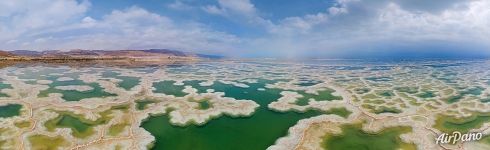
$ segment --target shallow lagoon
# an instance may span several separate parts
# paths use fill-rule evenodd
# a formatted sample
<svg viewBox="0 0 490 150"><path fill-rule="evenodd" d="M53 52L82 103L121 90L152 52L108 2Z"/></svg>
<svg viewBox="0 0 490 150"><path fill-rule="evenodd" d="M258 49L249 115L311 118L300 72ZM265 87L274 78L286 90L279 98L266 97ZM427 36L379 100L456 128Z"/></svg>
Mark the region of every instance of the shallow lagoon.
<svg viewBox="0 0 490 150"><path fill-rule="evenodd" d="M326 135L323 144L324 148L330 150L393 150L397 149L406 150L416 150L415 144L406 143L401 141L400 134L411 132L411 128L403 127L396 127L388 128L383 130L378 133L371 133L363 131L360 124L355 124L353 125L346 125L342 126L342 133L339 135Z"/></svg>
<svg viewBox="0 0 490 150"><path fill-rule="evenodd" d="M4 89L11 89L12 88L11 85L2 83L0 79L0 91ZM3 93L0 92L0 97L9 97L7 94Z"/></svg>
<svg viewBox="0 0 490 150"><path fill-rule="evenodd" d="M202 92L207 91L204 89L213 89L221 92L225 92L225 96L240 99L248 99L256 101L260 106L252 116L248 117L235 117L225 116L215 119L210 120L207 124L201 126L191 125L183 127L171 125L168 116L164 115L150 117L148 120L142 123L142 127L154 135L157 139L153 149L186 149L207 150L232 149L255 150L265 149L274 143L277 138L287 135L287 129L295 124L298 120L324 114L324 113L312 110L305 113L291 112L284 113L272 111L267 108L267 104L279 98L280 96L280 90L274 89L268 89L264 91L258 91L257 88L263 88L266 83L271 83L274 81L260 80L261 82L249 84L249 88L243 88L217 82L209 87L199 86L197 81L187 83L194 86ZM337 113L344 116L346 115L346 111L332 111L332 113Z"/></svg>
<svg viewBox="0 0 490 150"><path fill-rule="evenodd" d="M20 111L22 107L22 105L18 104L7 104L9 105L1 106L0 107L0 118L4 118L9 117L18 116L20 113Z"/></svg>
<svg viewBox="0 0 490 150"><path fill-rule="evenodd" d="M39 90L41 99L24 100L18 109L0 108L0 118L22 118L11 124L26 130L33 125L47 127L49 131L45 132L43 128L34 128L35 132L41 134L56 134L53 130L59 128L67 128L73 131L73 135L55 136L38 135L26 136L36 146L42 146L38 142L55 141L49 148L76 140L90 139L92 135L104 134L108 137L124 138L132 121L124 113L130 112L144 114L153 111L161 112L163 105L174 104L175 100L184 100L192 103L188 109L196 109L200 111L213 110L216 101L210 101L204 98L190 99L172 99L190 95L183 91L187 86L194 88L197 95L223 92L225 97L256 102L260 106L248 117L234 117L226 114L212 118L202 125L189 124L184 126L174 125L169 121L168 113L138 119L144 120L141 124L132 124L132 127L141 127L157 138L152 149L189 149L206 150L232 149L263 150L274 144L280 138L288 135L288 130L302 120L325 114L339 118L355 118L357 114L349 111L355 109L373 116L386 116L411 115L418 112L410 110L423 107L428 108L423 115L437 116L444 110L448 108L454 109L453 114L461 114L476 106L483 107L479 102L484 101L488 96L486 84L487 80L472 79L470 75L479 73L470 71L465 74L458 73L458 66L436 67L401 67L390 65L389 69L371 66L359 67L346 65L338 66L307 66L295 64L253 63L239 62L227 63L212 62L204 63L128 68L104 67L70 68L65 66L59 67L26 68L17 74L10 72L5 74L17 77L29 85L42 85L35 81L48 80L52 82L41 84L48 89ZM403 133L410 132L404 128L387 129L375 134L365 133L353 126L345 126L344 133L324 142L322 146L329 142L340 143L338 147L328 147L332 149L341 149L353 143L370 146L374 145L381 149L393 149L399 147L414 148L409 144L400 143L396 137ZM299 112L294 109L284 112L273 111L268 105L278 100L282 91L293 91L304 96L287 103L303 107L309 107L310 99L314 100L314 104L319 104L345 106L349 104L323 84L330 84L343 89L353 97L352 101L357 107L333 107L333 109L321 111L309 108L307 112ZM483 126L490 121L487 114L475 115L462 119L448 118L444 119L436 118L436 126L420 126L449 132L455 130L466 131ZM46 101L33 104L42 104L50 109L33 109L33 121L29 122L25 113L19 113L24 104L39 101ZM61 90L54 87L68 85L86 85L94 88L88 91ZM51 118L38 122L40 111L51 111L56 112L67 111ZM129 104L124 108L124 112L107 112L105 106L113 106L117 104ZM95 74L95 82L84 82L79 76L86 74ZM96 114L94 121L87 120L89 117L78 114L89 110ZM52 101L46 96L57 97L49 93L61 93L63 101ZM0 89L17 87L1 79ZM126 119L115 123L111 123L117 114L123 114ZM147 82L146 86L154 89L143 91L134 87ZM86 98L92 98L103 106L97 106L91 101L79 101ZM310 94L305 91L312 86L318 94ZM445 81L449 77L456 83L464 86L456 86ZM0 98L7 100L9 104L18 105L7 97L2 97L0 92ZM104 133L99 133L95 126L104 128ZM146 76L156 72L163 72L152 77ZM72 80L58 80L62 77L74 78ZM102 99L111 95L115 99ZM112 87L119 88L116 90L106 90ZM276 85L275 89L265 85ZM119 91L122 96L112 93ZM418 73L408 73L407 69ZM300 72L294 69L305 69ZM7 95L18 98L14 94ZM406 124L414 123L409 120ZM464 105L463 109L457 108ZM4 90L8 93L12 90ZM391 141L386 139L397 139Z"/></svg>
<svg viewBox="0 0 490 150"><path fill-rule="evenodd" d="M452 116L442 115L438 116L435 123L434 127L446 133L451 133L454 131L458 131L463 133L467 133L469 130L481 128L483 124L489 122L490 120L490 113L484 113L474 112L470 115L472 116L466 117L456 118Z"/></svg>
<svg viewBox="0 0 490 150"><path fill-rule="evenodd" d="M158 150L161 149L177 149L216 150L238 149L249 150L257 150L264 149L273 144L277 138L287 135L287 129L295 124L300 119L301 119L322 114L318 112L309 112L304 114L292 112L288 113L268 112L268 110L258 110L254 116L245 118L235 118L226 116L215 119L202 126L191 125L184 127L174 126L169 123L169 118L165 115L153 117L143 123L142 126L144 128L157 138L157 140L152 149Z"/></svg>
<svg viewBox="0 0 490 150"><path fill-rule="evenodd" d="M116 72L112 71L104 71L101 76L104 78L113 78L121 80L117 85L120 87L124 88L125 90L129 90L134 87L138 85L140 81L140 78L138 77L126 76L122 76L121 73Z"/></svg>
<svg viewBox="0 0 490 150"><path fill-rule="evenodd" d="M101 97L116 96L116 95L109 93L105 92L97 83L88 83L88 84L81 81L75 80L71 81L59 82L54 82L48 86L50 86L50 88L48 89L40 92L39 97L46 97L51 93L59 93L63 95L62 98L67 101L78 101L82 99L88 98ZM59 86L63 86L65 85L86 85L91 87L94 89L87 91L63 90L57 89L54 87Z"/></svg>

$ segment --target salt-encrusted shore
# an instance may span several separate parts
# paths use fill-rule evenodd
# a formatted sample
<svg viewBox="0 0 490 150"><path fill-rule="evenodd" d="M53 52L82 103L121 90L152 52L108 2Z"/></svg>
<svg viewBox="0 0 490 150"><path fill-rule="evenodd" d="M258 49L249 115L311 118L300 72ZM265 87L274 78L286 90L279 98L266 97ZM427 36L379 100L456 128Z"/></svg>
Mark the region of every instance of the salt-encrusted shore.
<svg viewBox="0 0 490 150"><path fill-rule="evenodd" d="M259 105L251 100L226 97L224 92L217 92L213 89L208 89L203 93L198 93L196 88L185 84L185 81L200 81L199 86L210 87L216 82L242 88L253 88L249 84L261 82L257 79L267 79L274 82L255 90L266 92L271 89L280 90L280 98L268 104L266 108L281 112L304 112L312 109L326 112L335 108L344 108L351 113L345 118L331 113L301 120L289 129L287 136L279 138L276 143L268 148L272 150L305 149L321 149L322 137L328 134L342 134L340 127L349 124L362 123L362 130L371 133L380 132L387 128L403 126L412 128L412 132L400 135L403 142L415 144L418 149L487 149L489 145L482 142L462 142L454 145L448 144L436 145L434 138L443 133L436 125L441 114L456 118L467 118L479 114L490 114L490 104L486 103L490 90L483 77L490 75L489 67L474 65L450 68L440 71L430 68L406 66L392 66L390 70L371 70L367 69L353 70L334 70L343 67L319 66L325 69L311 68L306 70L304 65L292 64L281 66L266 67L256 64L246 64L239 69L252 70L251 72L240 72L225 65L213 64L220 67L210 69L197 65L185 66L198 68L199 74L190 72L176 72L166 68L160 68L147 72L115 67L111 68L75 68L64 67L54 68L48 67L1 69L0 74L1 82L12 87L0 90L6 97L0 97L0 106L11 104L22 104L19 116L0 118L0 128L4 134L0 135L0 141L8 141L0 148L7 149L30 149L38 143L31 143L29 138L36 135L41 135L51 138L59 137L67 142L58 149L115 149L113 148L144 150L156 140L151 134L140 126L145 120L156 115L168 115L171 124L178 126L185 126L190 124L203 125L223 115L237 117L253 117ZM46 122L52 121L61 115L69 114L89 122L104 118L104 113L112 118L108 121L90 126L94 133L82 138L76 137L70 128L57 127L50 131L46 128ZM94 87L83 85L72 85L54 86L53 82L80 80L86 83L97 83L104 91L116 96L84 98L79 101L65 101L61 93L51 93L44 97L38 96L41 92L51 88L81 92L92 91ZM179 97L153 92L153 83L165 80L175 81L175 85L184 85L185 96ZM343 97L341 100L311 100L305 105L294 104L302 96L298 91L315 94L324 89L330 89L334 91L331 95ZM104 78L101 73L106 70L113 70L123 76L140 77L140 83L128 90L117 86L123 80L110 77ZM447 101L464 91L476 87L482 87L481 91L462 96L453 102ZM490 123L484 123L468 131L489 134ZM299 78L306 75L309 79L321 82L305 86L299 85ZM155 100L142 110L136 108L136 101L145 99ZM455 83L447 83L441 74L447 72L456 74ZM38 72L47 69L64 69L63 73L54 73L42 74ZM123 126L118 134L109 134L110 128L117 125ZM209 103L209 108L201 109L198 104L203 101ZM76 74L79 78L63 77L64 73ZM32 79L25 79L26 72L31 72ZM22 127L18 124L29 121ZM433 97L429 92L434 91ZM225 62L233 64L238 62ZM406 87L417 87L412 89Z"/></svg>
<svg viewBox="0 0 490 150"><path fill-rule="evenodd" d="M64 90L71 90L75 91L84 92L93 90L93 87L85 85L71 85L67 86L56 86L55 89Z"/></svg>
<svg viewBox="0 0 490 150"><path fill-rule="evenodd" d="M75 79L68 77L67 77L61 77L56 80L58 81L70 81Z"/></svg>

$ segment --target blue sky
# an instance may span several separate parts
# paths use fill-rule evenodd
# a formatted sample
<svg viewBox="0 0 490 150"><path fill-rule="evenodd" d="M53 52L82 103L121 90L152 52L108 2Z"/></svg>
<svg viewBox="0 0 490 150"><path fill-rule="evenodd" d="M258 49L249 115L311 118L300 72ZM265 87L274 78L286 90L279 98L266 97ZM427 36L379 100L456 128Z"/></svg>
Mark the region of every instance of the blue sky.
<svg viewBox="0 0 490 150"><path fill-rule="evenodd" d="M476 57L489 56L490 30L490 1L482 0L465 1L461 0L378 0L374 1L360 0L6 0L0 2L0 49L10 50L23 49L43 50L56 49L105 49L109 50L132 49L166 48L199 53L218 54L235 57L322 58L402 57Z"/></svg>

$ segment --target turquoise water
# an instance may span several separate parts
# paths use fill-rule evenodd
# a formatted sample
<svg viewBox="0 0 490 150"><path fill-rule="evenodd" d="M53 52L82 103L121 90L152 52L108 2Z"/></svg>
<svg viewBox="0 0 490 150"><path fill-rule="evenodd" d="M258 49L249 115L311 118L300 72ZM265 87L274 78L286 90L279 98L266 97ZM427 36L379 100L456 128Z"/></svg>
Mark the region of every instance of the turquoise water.
<svg viewBox="0 0 490 150"><path fill-rule="evenodd" d="M173 95L177 97L181 97L186 95L188 94L181 91L185 88L184 87L183 85L174 85L175 81L160 81L162 82L157 82L153 84L153 87L156 89L152 92L159 93L163 93L167 95Z"/></svg>
<svg viewBox="0 0 490 150"><path fill-rule="evenodd" d="M313 86L322 83L325 78L331 78L333 83L359 94L365 94L366 98L362 97L356 100L375 115L379 114L388 113L395 115L406 110L396 108L398 99L394 99L396 95L404 95L408 97L420 97L428 101L422 101L412 100L421 104L429 101L436 100L445 95L444 89L438 87L452 86L456 91L454 97L442 97L450 103L454 103L470 97L484 102L490 102L489 95L485 91L488 80L470 80L471 76L460 76L466 71L467 67L455 68L451 66L439 67L419 67L415 66L413 72L400 72L389 74L394 69L392 65L380 65L364 67L348 66L310 66L302 64L291 64L300 66L291 70L290 64L271 64L266 62L228 63L215 62L204 64L175 65L138 68L115 68L111 67L93 68L72 68L40 67L39 71L32 71L38 68L21 69L24 74L18 75L11 73L6 74L24 79L26 83L37 84L36 80L50 80L49 89L41 92L40 97L46 96L50 93L61 93L65 100L75 104L80 100L86 98L116 96L103 90L98 83L85 83L78 78L81 73L102 75L100 80L106 80L110 78L121 79L116 85L128 91L138 85L142 79L138 77L124 76L125 72L142 74L154 72L156 70L167 72L168 78L160 78L154 74L158 81L153 83L154 93L162 93L182 97L189 94L181 91L188 85L196 89L198 93L206 93L210 88L216 92L225 92L224 96L239 99L253 100L260 105L250 117L234 117L225 115L211 119L207 123L200 125L175 126L170 123L168 115L151 116L142 122L141 126L157 138L152 149L188 150L227 150L231 149L246 150L262 150L274 144L277 139L288 135L288 129L296 124L299 120L325 114L333 114L343 117L347 117L352 113L342 107L329 110L322 112L318 110L309 110L303 113L292 110L284 113L271 110L266 106L281 97L280 92L285 91L280 89L267 89L263 91L257 89L281 81L295 81L288 83L301 87ZM361 143L353 148L360 149L366 148L376 149L380 145L385 145L389 150L401 146L395 139L400 132L381 132L375 135L361 132L358 127L344 128L343 134L330 141L330 145L337 143L338 149L344 149L353 143ZM52 124L54 128L71 128L80 137L95 134L90 132L94 126L101 124L88 121L82 117L74 116L62 116ZM133 106L137 109L136 113L142 113L154 103L167 101L158 95L145 95L141 92L135 95ZM310 98L317 101L326 100L338 100L342 98L331 94L334 91L317 89L319 94L309 94L304 91L294 91L305 96L293 103L297 105L307 105ZM463 120L468 124L461 124L459 120L450 120L442 125L456 129L460 128L471 129L483 123L488 122L488 115ZM0 117L10 117L22 114L22 105L12 104L8 106L0 106ZM93 87L93 90L83 92L55 89L55 86L86 85ZM250 85L244 88L216 81L210 86L199 86L208 79L227 80ZM196 109L212 109L218 104L204 100L190 100L196 102ZM249 83L244 80L252 78L266 78L275 80L258 79L258 83ZM183 85L175 85L173 79L186 80ZM56 81L61 77L70 77L76 80L66 81ZM413 82L423 81L422 84L412 84L412 79L419 77L424 78ZM465 75L472 75L480 77L480 73L470 71ZM11 88L11 86L0 83L0 89ZM363 86L362 79L367 79L370 86ZM110 113L107 114L105 121L112 119ZM402 66L402 71L414 66ZM488 70L483 64L481 72ZM377 106L386 102L387 106ZM253 66L245 66L245 64L256 64ZM114 128L127 126L123 124ZM430 85L424 86L433 82L435 86ZM366 65L359 61L359 65ZM412 103L405 103L402 107Z"/></svg>
<svg viewBox="0 0 490 150"><path fill-rule="evenodd" d="M465 96L470 95L477 96L483 93L481 92L486 89L482 88L483 87L471 87L473 88L468 88L458 93L460 94L453 96L452 96L447 99L446 100L447 103L453 103L457 102Z"/></svg>
<svg viewBox="0 0 490 150"><path fill-rule="evenodd" d="M48 68L43 68L39 70L26 70L23 72L21 73L24 73L16 76L20 79L29 79L44 80L48 80L48 77L53 75L49 75L51 74L63 74L63 76L68 76L70 75L66 72L70 71L70 69L64 68L50 67L46 67Z"/></svg>
<svg viewBox="0 0 490 150"><path fill-rule="evenodd" d="M115 94L113 94L106 92L102 89L98 83L86 83L80 80L72 80L68 81L53 81L53 83L49 84L49 88L46 90L40 92L38 96L41 97L47 97L49 93L60 93L63 95L62 98L67 101L78 101L82 99L89 98L98 97L102 97L115 96ZM93 88L92 90L86 91L80 92L82 91L68 90L61 90L54 88L57 86L67 86L70 85L85 85L89 86Z"/></svg>
<svg viewBox="0 0 490 150"><path fill-rule="evenodd" d="M105 78L114 78L122 80L116 84L120 87L124 88L125 90L129 90L134 87L138 85L140 83L140 79L139 77L125 76L121 76L121 73L116 72L112 71L106 71L102 73L102 77Z"/></svg>
<svg viewBox="0 0 490 150"><path fill-rule="evenodd" d="M434 93L436 92L430 91L422 91L424 92L419 94L416 96L423 98L432 98L438 96Z"/></svg>
<svg viewBox="0 0 490 150"><path fill-rule="evenodd" d="M333 91L334 93L335 91L331 89L326 89L322 90L319 90L317 93L319 94L313 94L307 93L303 91L295 91L302 95L304 96L298 99L296 102L297 105L303 106L308 105L308 104L310 100L311 99L315 101L325 101L338 100L342 100L342 97L332 95Z"/></svg>
<svg viewBox="0 0 490 150"><path fill-rule="evenodd" d="M390 77L367 77L366 80L367 80L378 82L387 81L391 81L394 80Z"/></svg>
<svg viewBox="0 0 490 150"><path fill-rule="evenodd" d="M43 68L37 71L30 70L26 70L21 73L24 73L17 76L20 79L27 79L26 83L31 84L36 84L35 80L49 80L53 83L48 84L49 88L40 92L38 96L41 97L47 97L51 93L60 93L63 95L62 98L67 101L78 101L85 98L115 96L115 94L108 93L103 90L98 83L86 83L78 79L81 72L68 72L71 70L66 68L50 67L46 67L48 68ZM54 88L57 86L68 86L71 85L84 85L89 86L93 88L92 90L82 92L73 90L61 90ZM56 80L61 77L66 77L73 78L73 80L61 81Z"/></svg>
<svg viewBox="0 0 490 150"><path fill-rule="evenodd" d="M360 124L356 125L342 125L342 135L329 135L325 136L322 145L325 149L332 150L399 150L416 150L416 145L409 143L404 143L400 137L399 138L400 134L411 132L411 127L393 127L384 129L378 133L370 133L363 131Z"/></svg>
<svg viewBox="0 0 490 150"><path fill-rule="evenodd" d="M259 80L259 83L248 84L250 88L243 88L217 82L210 87L206 87L198 86L199 81L185 82L194 85L202 92L209 88L215 89L216 91L225 92L225 97L232 97L236 99L249 99L257 102L260 106L252 116L236 118L228 116L223 116L219 118L211 120L203 126L190 125L183 127L171 125L167 115L153 116L144 121L141 126L157 138L152 149L157 150L165 149L178 150L185 150L189 149L198 150L227 150L231 149L242 150L262 150L272 145L280 137L286 136L288 128L296 124L298 120L324 114L321 112L312 110L305 113L290 112L284 113L276 112L268 109L267 104L280 98L280 94L281 90L273 89L268 89L265 91L257 91L257 88L263 88L266 83L271 83L274 81L266 80Z"/></svg>
<svg viewBox="0 0 490 150"><path fill-rule="evenodd" d="M119 85L117 86L124 88L125 90L129 90L134 87L138 85L140 81L140 78L136 77L124 76L119 76L116 78L123 80L117 84Z"/></svg>
<svg viewBox="0 0 490 150"><path fill-rule="evenodd" d="M13 87L9 84L5 84L0 82L0 90L1 92L1 90L6 89L10 89ZM8 97L10 96L4 93L2 93L0 92L0 96L1 97Z"/></svg>

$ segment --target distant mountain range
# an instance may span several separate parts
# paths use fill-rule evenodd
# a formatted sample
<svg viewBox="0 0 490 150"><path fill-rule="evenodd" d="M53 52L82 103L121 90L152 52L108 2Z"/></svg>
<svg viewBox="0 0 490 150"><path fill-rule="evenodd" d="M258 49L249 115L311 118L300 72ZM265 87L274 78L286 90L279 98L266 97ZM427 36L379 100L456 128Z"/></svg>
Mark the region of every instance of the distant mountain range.
<svg viewBox="0 0 490 150"><path fill-rule="evenodd" d="M147 61L170 60L168 59L177 60L191 60L204 58L209 59L217 59L224 58L221 56L200 54L188 53L176 50L160 49L131 50L71 50L67 51L55 50L38 51L28 50L22 50L4 51L0 50L0 59L7 60L103 60L126 59L138 61Z"/></svg>

